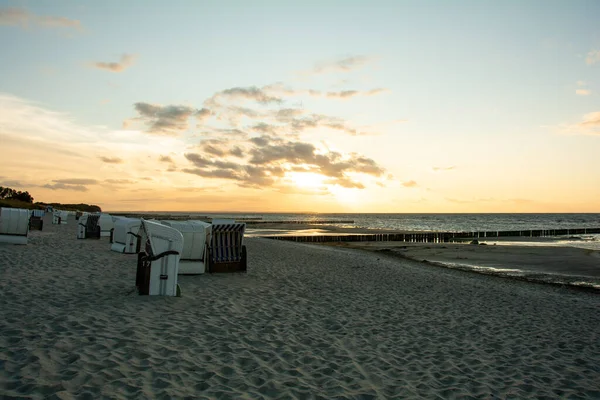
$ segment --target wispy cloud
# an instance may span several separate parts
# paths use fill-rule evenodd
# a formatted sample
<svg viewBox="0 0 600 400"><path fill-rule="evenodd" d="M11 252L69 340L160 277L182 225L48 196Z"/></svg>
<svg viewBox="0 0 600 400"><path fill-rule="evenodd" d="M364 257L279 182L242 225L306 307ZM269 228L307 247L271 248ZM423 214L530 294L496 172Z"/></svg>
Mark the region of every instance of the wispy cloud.
<svg viewBox="0 0 600 400"><path fill-rule="evenodd" d="M584 114L583 122L579 123L578 125L582 127L599 128L600 128L600 112L593 112L585 115Z"/></svg>
<svg viewBox="0 0 600 400"><path fill-rule="evenodd" d="M171 157L170 156L166 156L162 155L159 157L159 161L161 162L172 163L173 161Z"/></svg>
<svg viewBox="0 0 600 400"><path fill-rule="evenodd" d="M102 162L112 164L119 164L123 163L123 160L121 158L115 157L108 157L102 156L98 158L102 161Z"/></svg>
<svg viewBox="0 0 600 400"><path fill-rule="evenodd" d="M54 183L42 185L42 187L53 190L68 190L84 192L89 190L87 185L94 185L100 183L94 179L87 179L73 178L71 179L61 179L53 180Z"/></svg>
<svg viewBox="0 0 600 400"><path fill-rule="evenodd" d="M418 185L416 181L412 180L404 182L401 183L403 187L412 188L417 187Z"/></svg>
<svg viewBox="0 0 600 400"><path fill-rule="evenodd" d="M118 62L93 62L91 65L95 68L117 73L125 70L134 64L137 58L137 56L133 54L123 54Z"/></svg>
<svg viewBox="0 0 600 400"><path fill-rule="evenodd" d="M578 95L583 96L587 96L591 94L592 93L591 90L587 89L578 89L574 92Z"/></svg>
<svg viewBox="0 0 600 400"><path fill-rule="evenodd" d="M558 126L558 128L562 133L569 134L600 135L600 111L596 112L588 113L583 116L582 121L574 124L563 124Z"/></svg>
<svg viewBox="0 0 600 400"><path fill-rule="evenodd" d="M453 170L457 167L453 166L449 166L447 167L432 167L432 170L436 172L441 171L448 171Z"/></svg>
<svg viewBox="0 0 600 400"><path fill-rule="evenodd" d="M317 63L314 67L311 72L314 74L318 74L332 72L348 72L362 67L369 62L373 60L372 58L367 56L361 55L356 55L354 56L350 56L331 61L326 61Z"/></svg>
<svg viewBox="0 0 600 400"><path fill-rule="evenodd" d="M388 89L381 88L377 88L366 91L351 90L347 90L336 92L327 92L325 97L331 98L346 99L358 96L373 96L382 93L386 92Z"/></svg>
<svg viewBox="0 0 600 400"><path fill-rule="evenodd" d="M586 64L591 65L595 64L599 62L600 62L600 50L591 50L591 51L587 53L585 61L586 61Z"/></svg>
<svg viewBox="0 0 600 400"><path fill-rule="evenodd" d="M15 26L23 28L28 28L31 26L37 26L45 28L67 28L81 30L81 25L80 21L58 16L48 16L36 15L23 8L0 8L0 25Z"/></svg>

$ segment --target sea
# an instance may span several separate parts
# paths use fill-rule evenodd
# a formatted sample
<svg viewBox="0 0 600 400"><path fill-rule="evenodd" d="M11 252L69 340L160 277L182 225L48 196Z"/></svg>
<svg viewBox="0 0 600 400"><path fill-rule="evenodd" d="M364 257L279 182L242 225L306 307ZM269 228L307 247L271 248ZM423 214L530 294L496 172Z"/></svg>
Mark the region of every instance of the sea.
<svg viewBox="0 0 600 400"><path fill-rule="evenodd" d="M238 212L228 213L194 212L157 212L157 214L186 215L197 217L201 216L216 219L220 219L278 221L302 221L317 223L321 221L334 222L336 227L369 229L376 230L382 229L406 232L464 232L534 230L573 229L586 228L600 228L600 213L466 213L462 214L426 213L419 214L409 213L248 213ZM600 234L557 237L555 241L550 243L546 240L510 241L506 240L497 243L503 245L548 245L577 247L600 250ZM254 236L252 226L248 225L249 236ZM317 229L306 232L316 235L321 234ZM277 235L281 235L282 231L276 231ZM299 234L293 231L286 234Z"/></svg>
<svg viewBox="0 0 600 400"><path fill-rule="evenodd" d="M387 213L349 213L345 214L333 213L329 214L311 213L215 213L193 212L156 212L162 214L201 216L216 218L247 220L261 219L265 221L287 221L291 220L311 222L328 221L353 221L353 223L340 223L335 225L342 227L353 227L367 229L383 229L403 231L428 232L495 231L553 229L594 228L600 228L600 213L542 214L510 214L506 213L466 214L445 214L433 213L429 214Z"/></svg>

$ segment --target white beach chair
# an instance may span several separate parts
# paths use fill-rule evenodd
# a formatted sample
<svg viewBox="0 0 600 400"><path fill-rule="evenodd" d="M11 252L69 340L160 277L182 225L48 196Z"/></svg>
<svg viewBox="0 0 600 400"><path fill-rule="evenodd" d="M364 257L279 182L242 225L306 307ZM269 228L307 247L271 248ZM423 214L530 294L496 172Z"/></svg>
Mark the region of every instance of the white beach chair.
<svg viewBox="0 0 600 400"><path fill-rule="evenodd" d="M19 244L27 244L28 240L30 210L9 208L0 208L0 242L4 243Z"/></svg>
<svg viewBox="0 0 600 400"><path fill-rule="evenodd" d="M142 220L133 218L118 218L114 223L111 239L111 250L117 252L131 254L138 253L140 250L140 237L139 232Z"/></svg>
<svg viewBox="0 0 600 400"><path fill-rule="evenodd" d="M100 236L103 237L110 237L111 233L112 228L113 229L114 225L112 217L110 214L102 213L101 212L98 222L99 227L100 225L101 231Z"/></svg>
<svg viewBox="0 0 600 400"><path fill-rule="evenodd" d="M209 273L232 272L247 272L247 254L245 245L243 243L245 228L245 223L238 223L216 224L213 223L210 241L209 241L207 261L207 269Z"/></svg>
<svg viewBox="0 0 600 400"><path fill-rule="evenodd" d="M136 284L139 295L155 295L176 296L178 292L177 287L177 278L180 256L183 249L183 236L178 230L159 223L141 219L141 226L140 230L141 242L141 250L138 254L138 261L136 275Z"/></svg>
<svg viewBox="0 0 600 400"><path fill-rule="evenodd" d="M205 259L207 252L208 242L211 232L211 224L201 221L194 220L190 221L159 221L164 225L177 229L183 235L183 248L180 259L178 273L180 274L202 274L206 272L206 264Z"/></svg>

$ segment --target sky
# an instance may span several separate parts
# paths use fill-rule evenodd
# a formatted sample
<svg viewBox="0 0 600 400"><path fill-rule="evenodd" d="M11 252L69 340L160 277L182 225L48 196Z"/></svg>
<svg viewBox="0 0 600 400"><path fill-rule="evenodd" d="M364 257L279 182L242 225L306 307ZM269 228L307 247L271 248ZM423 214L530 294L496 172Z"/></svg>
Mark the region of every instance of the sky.
<svg viewBox="0 0 600 400"><path fill-rule="evenodd" d="M101 1L0 1L0 185L31 192L36 201L97 204L107 211L306 212L454 213L487 212L600 212L600 1L551 1L381 1Z"/></svg>

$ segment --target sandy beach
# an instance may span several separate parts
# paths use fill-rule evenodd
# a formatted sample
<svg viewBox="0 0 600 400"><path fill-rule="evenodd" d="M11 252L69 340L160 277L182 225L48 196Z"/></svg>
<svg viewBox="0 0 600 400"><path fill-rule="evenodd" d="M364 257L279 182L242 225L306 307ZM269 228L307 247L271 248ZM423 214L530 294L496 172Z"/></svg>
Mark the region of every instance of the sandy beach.
<svg viewBox="0 0 600 400"><path fill-rule="evenodd" d="M0 397L41 399L156 398L349 398L353 399L392 398L461 399L600 398L600 295L454 270L361 250L247 238L249 259L248 274L181 276L182 298L138 296L134 291L136 256L110 252L107 237L100 240L76 240L74 219L67 226L51 225L47 217L43 232L31 232L28 246L0 245Z"/></svg>

